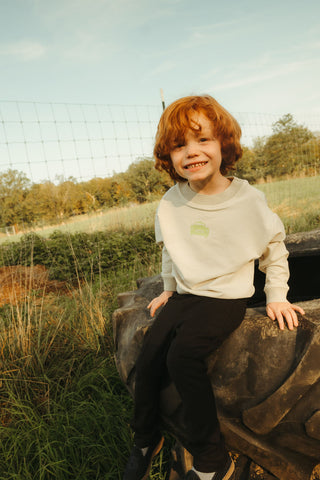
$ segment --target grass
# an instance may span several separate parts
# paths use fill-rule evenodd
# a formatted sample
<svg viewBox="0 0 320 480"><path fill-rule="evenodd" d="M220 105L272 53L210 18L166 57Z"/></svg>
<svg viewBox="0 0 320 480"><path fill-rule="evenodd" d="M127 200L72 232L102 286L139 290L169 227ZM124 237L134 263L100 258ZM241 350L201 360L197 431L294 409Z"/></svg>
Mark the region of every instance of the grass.
<svg viewBox="0 0 320 480"><path fill-rule="evenodd" d="M7 479L103 479L113 479L120 478L120 468L124 464L126 451L130 442L130 436L127 424L131 407L130 399L119 381L117 374L109 358L103 358L92 352L85 352L81 350L82 361L77 363L76 367L67 362L68 369L65 373L68 383L59 378L48 378L44 369L42 381L35 381L32 377L21 379L16 377L4 382L7 394L4 411L10 415L8 424L1 428L1 440L0 479ZM37 378L41 378L38 372Z"/></svg>
<svg viewBox="0 0 320 480"><path fill-rule="evenodd" d="M35 232L45 237L49 237L53 232L58 231L72 234L80 232L90 233L102 231L108 232L121 231L134 231L143 229L153 227L154 223L154 217L158 202L146 203L148 204L134 205L118 208L113 208L107 211L98 214L86 215L81 215L67 220L61 224L32 229ZM15 235L9 237L5 235L0 235L0 244L9 241L17 241L25 234L21 232Z"/></svg>
<svg viewBox="0 0 320 480"><path fill-rule="evenodd" d="M292 179L257 185L257 188L264 192L270 206L281 218L288 234L297 232L308 231L315 229L320 228L320 175L313 177L309 177Z"/></svg>
<svg viewBox="0 0 320 480"><path fill-rule="evenodd" d="M320 226L320 176L313 177L297 178L256 185L256 187L264 192L270 206L281 218L288 234L300 231L309 231ZM45 237L49 237L56 230L66 233L84 232L89 233L102 231L106 232L123 231L134 231L154 227L154 217L158 202L115 208L96 214L79 216L69 219L62 224L33 229L35 232ZM0 244L9 241L17 241L22 237L23 232L9 237L5 235L0 235Z"/></svg>
<svg viewBox="0 0 320 480"><path fill-rule="evenodd" d="M0 327L0 389L1 393L0 434L0 480L74 480L116 480L121 479L132 441L129 425L132 411L132 401L126 389L120 380L114 363L111 316L117 305L117 293L136 288L135 279L141 276L148 276L158 272L159 265L142 266L140 262L131 268L122 268L98 278L92 283L86 283L64 295L50 294L45 296L36 291L26 296L25 301L16 306L8 305L0 309L1 320ZM153 480L164 480L166 467L165 457L169 453L165 451L159 457L152 476Z"/></svg>
<svg viewBox="0 0 320 480"><path fill-rule="evenodd" d="M117 373L113 357L112 312L117 306L117 293L136 288L135 279L159 273L160 264L156 256L151 257L145 252L147 262L140 258L129 266L114 260L114 268L98 269L98 274L87 277L86 281L78 279L78 288L70 284L69 291L63 294L48 294L35 290L28 293L18 305L5 305L0 310L0 480L118 480L122 478L122 473L132 442L129 425L132 411L132 401ZM262 184L257 187L264 191L272 208L281 216L289 232L319 228L320 196L320 177ZM121 230L128 232L152 225L157 203L110 211L101 216L101 229L106 227L107 231ZM151 474L153 480L165 480L170 441L165 450L159 456ZM90 218L61 227L75 231L82 228L88 232ZM60 273L56 255L50 261L55 262L53 270ZM91 250L82 248L83 254L93 259ZM63 237L58 235L55 241L60 243L63 250ZM32 248L33 262L37 262L36 249ZM75 258L77 266L80 260ZM101 254L96 261L101 261Z"/></svg>

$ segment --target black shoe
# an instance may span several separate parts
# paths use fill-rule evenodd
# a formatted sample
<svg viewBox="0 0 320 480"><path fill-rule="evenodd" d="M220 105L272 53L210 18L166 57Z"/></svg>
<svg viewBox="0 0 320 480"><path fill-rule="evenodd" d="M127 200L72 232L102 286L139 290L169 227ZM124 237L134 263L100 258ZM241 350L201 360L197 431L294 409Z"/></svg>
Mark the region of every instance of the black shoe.
<svg viewBox="0 0 320 480"><path fill-rule="evenodd" d="M163 437L158 438L149 446L147 451L145 455L143 455L142 449L136 446L134 446L132 450L124 472L123 480L146 480L148 476L153 458L159 453L162 447L164 441Z"/></svg>
<svg viewBox="0 0 320 480"><path fill-rule="evenodd" d="M229 457L227 462L225 466L220 470L214 473L211 479L212 480L230 480L234 472L235 468L233 460ZM189 470L184 478L184 480L199 480L199 476L197 474L194 470Z"/></svg>

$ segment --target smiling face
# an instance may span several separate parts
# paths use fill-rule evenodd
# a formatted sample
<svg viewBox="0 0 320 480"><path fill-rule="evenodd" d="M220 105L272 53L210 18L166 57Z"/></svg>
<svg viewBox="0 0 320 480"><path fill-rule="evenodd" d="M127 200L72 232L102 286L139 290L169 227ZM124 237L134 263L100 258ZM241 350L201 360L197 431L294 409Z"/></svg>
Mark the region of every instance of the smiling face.
<svg viewBox="0 0 320 480"><path fill-rule="evenodd" d="M179 175L187 180L191 188L198 193L211 194L220 192L226 189L231 182L221 174L220 168L222 160L220 142L215 138L211 122L203 113L199 112L194 114L191 119L191 127L185 134L183 141L178 143L170 153L170 157L175 170Z"/></svg>

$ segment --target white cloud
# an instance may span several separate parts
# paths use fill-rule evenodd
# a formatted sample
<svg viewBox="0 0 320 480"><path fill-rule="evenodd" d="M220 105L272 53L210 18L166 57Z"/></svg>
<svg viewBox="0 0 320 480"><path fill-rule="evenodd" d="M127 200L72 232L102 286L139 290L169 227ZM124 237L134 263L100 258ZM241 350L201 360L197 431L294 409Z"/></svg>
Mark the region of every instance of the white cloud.
<svg viewBox="0 0 320 480"><path fill-rule="evenodd" d="M149 0L138 0L134 2L130 0L56 0L52 3L39 0L33 0L37 17L40 23L44 25L49 38L51 53L58 57L76 61L86 61L90 62L104 59L121 51L130 50L141 36L144 28L149 29L152 22L156 19L170 15L170 10L167 4L158 6L157 4L151 5Z"/></svg>
<svg viewBox="0 0 320 480"><path fill-rule="evenodd" d="M233 76L236 80L227 80L209 88L210 91L219 91L226 90L239 87L244 87L249 85L254 84L260 83L271 79L301 71L302 70L309 66L314 67L316 63L319 63L319 59L308 59L310 60L293 62L283 65L270 68L265 64L266 70L260 73L248 74L242 77L234 71Z"/></svg>
<svg viewBox="0 0 320 480"><path fill-rule="evenodd" d="M46 50L43 44L39 43L40 42L25 40L20 41L11 43L4 44L0 44L0 56L4 56L13 57L21 61L32 61L37 59L41 57L45 54Z"/></svg>
<svg viewBox="0 0 320 480"><path fill-rule="evenodd" d="M159 75L165 72L167 72L175 68L176 68L176 63L175 63L171 61L166 61L162 63L149 72L149 76L154 76Z"/></svg>
<svg viewBox="0 0 320 480"><path fill-rule="evenodd" d="M38 15L51 31L57 31L73 35L74 32L83 31L90 32L96 35L106 35L110 31L116 34L119 30L130 29L136 29L154 20L172 15L174 13L170 7L170 2L166 2L154 3L149 0L137 0L133 2L129 0L56 0L53 2L44 2L41 0L33 0ZM60 28L57 30L58 23Z"/></svg>
<svg viewBox="0 0 320 480"><path fill-rule="evenodd" d="M112 43L106 39L96 37L90 33L82 32L77 32L68 43L58 44L55 47L56 53L67 60L71 60L85 62L93 62L105 59L109 55L116 54L121 48L120 46Z"/></svg>
<svg viewBox="0 0 320 480"><path fill-rule="evenodd" d="M208 45L211 43L214 49L215 43L221 46L222 40L226 42L226 37L230 40L240 38L244 34L248 35L250 31L257 29L257 15L253 13L242 17L237 16L225 21L218 21L207 24L201 24L189 26L186 30L190 34L188 39L184 42L184 46L188 48L193 47L197 47L203 45Z"/></svg>

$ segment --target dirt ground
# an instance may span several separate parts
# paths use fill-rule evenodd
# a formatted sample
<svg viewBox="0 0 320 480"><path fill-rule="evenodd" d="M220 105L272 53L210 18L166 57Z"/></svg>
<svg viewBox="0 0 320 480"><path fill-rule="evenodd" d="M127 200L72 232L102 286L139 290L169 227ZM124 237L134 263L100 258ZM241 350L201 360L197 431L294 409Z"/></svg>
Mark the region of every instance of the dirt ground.
<svg viewBox="0 0 320 480"><path fill-rule="evenodd" d="M43 265L37 265L29 267L19 265L15 266L0 267L0 306L7 304L15 305L26 300L32 292L43 293L56 292L61 291L66 289L65 283L49 279L49 272Z"/></svg>

